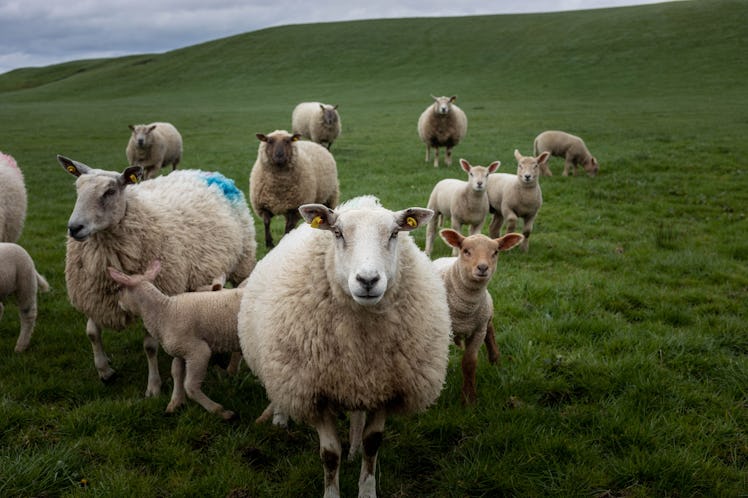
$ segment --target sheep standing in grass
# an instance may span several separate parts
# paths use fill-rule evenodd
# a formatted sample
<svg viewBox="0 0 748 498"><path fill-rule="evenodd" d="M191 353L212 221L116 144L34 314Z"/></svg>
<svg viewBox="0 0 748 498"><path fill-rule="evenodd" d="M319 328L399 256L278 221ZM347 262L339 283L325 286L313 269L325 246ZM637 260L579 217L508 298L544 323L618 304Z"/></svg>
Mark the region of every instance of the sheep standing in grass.
<svg viewBox="0 0 748 498"><path fill-rule="evenodd" d="M219 174L193 170L176 171L169 175L138 183L141 167L129 167L122 173L93 169L82 163L58 155L58 162L76 178L77 201L69 220L65 272L68 295L73 306L88 317L86 332L92 345L95 365L102 381L110 381L114 372L102 347L101 332L104 327L121 330L134 318L118 306L118 287L107 274L107 267L112 266L126 273L142 273L150 260L161 259L162 269L154 283L167 295L191 291L208 284L217 276L225 274L230 282L238 284L248 276L255 264L256 243L253 221L244 197L231 180ZM147 396L159 394L161 383L156 356L159 343L146 332L144 343L149 369Z"/></svg>
<svg viewBox="0 0 748 498"><path fill-rule="evenodd" d="M443 179L436 184L429 197L428 208L434 211L434 216L429 223L426 236L425 251L427 255L431 254L436 233L436 225L442 225L444 219L450 219L452 228L460 231L463 224L469 225L471 235L481 232L486 217L489 211L489 201L486 193L487 179L500 165L500 161L495 161L487 167L477 165L473 166L466 160L460 159L461 168L468 174L468 182L456 179ZM452 255L456 255L455 249Z"/></svg>
<svg viewBox="0 0 748 498"><path fill-rule="evenodd" d="M461 398L463 403L470 404L477 402L476 383L476 374L478 355L481 344L486 343L490 363L496 363L499 358L499 351L495 339L495 332L492 324L494 311L493 301L487 287L496 269L499 253L511 249L523 240L523 235L511 233L499 238L492 239L482 234L478 234L465 237L457 231L450 229L444 229L439 233L446 243L459 250L459 257L439 258L432 263L444 280L447 292L454 342L465 347L461 363L463 379Z"/></svg>
<svg viewBox="0 0 748 498"><path fill-rule="evenodd" d="M36 271L34 263L29 254L20 246L14 243L0 242L0 320L4 310L3 302L9 295L15 295L21 324L21 330L15 346L15 352L22 352L28 348L34 328L37 316L37 290L45 292L49 290L49 286L45 278Z"/></svg>
<svg viewBox="0 0 748 498"><path fill-rule="evenodd" d="M156 338L167 353L173 357L171 371L174 384L171 400L165 412L172 413L183 404L186 396L194 400L209 412L217 414L226 420L234 418L235 414L209 398L201 389L212 353L232 353L240 350L237 328L237 319L243 288L223 289L210 292L189 292L167 297L153 283L161 269L160 262L155 259L142 275L127 275L112 267L107 268L111 278L122 286L119 296L119 304L125 310L141 317L146 328L152 336Z"/></svg>
<svg viewBox="0 0 748 498"><path fill-rule="evenodd" d="M22 173L14 158L10 155L0 152L0 242L17 242L22 232L26 215L27 205L27 194Z"/></svg>
<svg viewBox="0 0 748 498"><path fill-rule="evenodd" d="M293 229L300 219L298 207L306 203L321 203L333 208L338 204L339 188L336 163L331 153L317 143L299 140L299 134L291 134L284 130L276 130L269 134L256 134L260 142L256 159L250 174L249 188L251 205L256 214L263 220L265 231L265 245L269 248L274 246L270 229L271 218L275 215L284 215L286 220L285 233Z"/></svg>
<svg viewBox="0 0 748 498"><path fill-rule="evenodd" d="M552 156L563 157L565 160L563 176L568 176L570 168L573 166L573 175L576 176L578 166L581 165L589 176L596 176L599 170L599 164L596 158L591 155L584 142L580 137L561 131L544 131L535 138L533 146L534 154L536 156L543 152L548 151ZM543 168L543 174L549 176L553 176L547 164Z"/></svg>
<svg viewBox="0 0 748 498"><path fill-rule="evenodd" d="M523 219L523 231L524 239L520 248L526 252L529 248L529 238L533 229L534 221L542 205L542 194L539 182L540 172L550 156L549 152L544 152L536 157L522 155L516 148L514 154L518 164L516 175L500 173L489 175L488 180L487 193L490 206L490 212L494 214L489 227L489 233L491 237L496 238L500 235L502 226L506 223L506 233L513 232L516 228L518 218Z"/></svg>
<svg viewBox="0 0 748 498"><path fill-rule="evenodd" d="M338 479L342 448L336 430L338 413L345 411L369 412L363 433L363 453L358 496L376 496L375 466L386 417L392 413L422 412L438 398L445 380L450 336L449 313L443 284L426 257L407 233L429 220L433 212L420 207L393 212L382 207L374 196L366 196L348 201L334 211L320 204L301 205L300 212L308 223L290 233L260 261L248 280L239 315L239 337L245 360L263 383L274 410L313 425L319 434L326 497L339 497Z"/></svg>
<svg viewBox="0 0 748 498"><path fill-rule="evenodd" d="M149 179L156 176L162 167L172 165L172 171L176 169L181 160L183 147L181 135L172 124L164 122L155 122L150 124L128 125L132 133L126 148L126 156L130 165L144 168L144 179Z"/></svg>
<svg viewBox="0 0 748 498"><path fill-rule="evenodd" d="M297 105L292 112L292 132L301 136L309 139L324 146L329 150L334 142L341 133L341 122L339 114L337 110L338 105L331 105L318 102L304 102Z"/></svg>
<svg viewBox="0 0 748 498"><path fill-rule="evenodd" d="M466 114L455 104L456 96L447 97L443 96L439 97L432 96L434 103L427 107L420 116L418 122L418 131L420 139L426 146L425 162L430 161L430 150L434 148L434 167L438 167L439 159L439 147L445 147L445 165L451 165L452 148L459 144L466 134L468 122Z"/></svg>

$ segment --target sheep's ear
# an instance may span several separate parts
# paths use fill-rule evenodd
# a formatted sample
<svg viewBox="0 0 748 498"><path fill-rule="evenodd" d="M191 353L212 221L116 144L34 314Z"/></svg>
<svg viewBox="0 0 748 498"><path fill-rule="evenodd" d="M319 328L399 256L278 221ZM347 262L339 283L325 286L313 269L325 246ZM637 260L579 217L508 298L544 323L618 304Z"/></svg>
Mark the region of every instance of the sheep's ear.
<svg viewBox="0 0 748 498"><path fill-rule="evenodd" d="M550 152L549 151L545 151L538 156L537 156L536 160L539 164L543 165L542 164L546 163L550 156Z"/></svg>
<svg viewBox="0 0 748 498"><path fill-rule="evenodd" d="M333 107L333 110L337 110L339 105L337 104L336 103Z"/></svg>
<svg viewBox="0 0 748 498"><path fill-rule="evenodd" d="M450 97L450 103L454 103L456 101L457 97L457 95L454 95Z"/></svg>
<svg viewBox="0 0 748 498"><path fill-rule="evenodd" d="M321 204L307 204L299 206L299 211L304 220L314 228L329 230L334 226L337 220L337 215L333 210Z"/></svg>
<svg viewBox="0 0 748 498"><path fill-rule="evenodd" d="M488 168L489 174L494 172L498 169L501 164L500 161L495 161L489 165Z"/></svg>
<svg viewBox="0 0 748 498"><path fill-rule="evenodd" d="M111 278L116 282L122 285L128 286L131 282L131 278L127 275L115 268L110 266L107 270Z"/></svg>
<svg viewBox="0 0 748 498"><path fill-rule="evenodd" d="M142 179L143 173L143 168L140 166L131 166L124 170L121 176L121 181L122 185L129 185L138 183Z"/></svg>
<svg viewBox="0 0 748 498"><path fill-rule="evenodd" d="M145 277L148 281L153 282L161 269L161 265L160 260L156 259L149 264L144 274Z"/></svg>
<svg viewBox="0 0 748 498"><path fill-rule="evenodd" d="M268 140L267 136L261 133L257 133L256 136L258 139L259 140L263 142L267 142Z"/></svg>
<svg viewBox="0 0 748 498"><path fill-rule="evenodd" d="M426 208L411 207L395 213L396 221L401 231L411 231L428 222L434 216L434 211Z"/></svg>
<svg viewBox="0 0 748 498"><path fill-rule="evenodd" d="M460 164L462 168L465 172L470 173L470 171L472 168L472 167L468 161L464 159L460 158L459 161Z"/></svg>
<svg viewBox="0 0 748 498"><path fill-rule="evenodd" d="M514 152L514 156L517 161L520 161L523 157L521 153L520 153L518 149L515 149Z"/></svg>
<svg viewBox="0 0 748 498"><path fill-rule="evenodd" d="M322 110L323 110L324 112L325 108L324 104L320 103L319 105Z"/></svg>
<svg viewBox="0 0 748 498"><path fill-rule="evenodd" d="M63 168L69 173L77 177L90 172L92 168L84 164L66 157L58 154L57 159Z"/></svg>
<svg viewBox="0 0 748 498"><path fill-rule="evenodd" d="M449 245L460 249L465 238L461 233L453 229L441 229L440 234L441 238Z"/></svg>
<svg viewBox="0 0 748 498"><path fill-rule="evenodd" d="M291 138L292 142L294 142L300 140L301 136L302 135L298 133L294 133Z"/></svg>
<svg viewBox="0 0 748 498"><path fill-rule="evenodd" d="M505 251L509 250L513 248L519 244L524 240L524 235L517 233L508 233L501 237L494 239L499 245L499 251Z"/></svg>
<svg viewBox="0 0 748 498"><path fill-rule="evenodd" d="M150 133L155 129L157 125L153 124L155 125L153 125L149 127L148 128L146 133Z"/></svg>
<svg viewBox="0 0 748 498"><path fill-rule="evenodd" d="M135 126L131 124L128 124L128 128L132 131L134 132L135 130Z"/></svg>

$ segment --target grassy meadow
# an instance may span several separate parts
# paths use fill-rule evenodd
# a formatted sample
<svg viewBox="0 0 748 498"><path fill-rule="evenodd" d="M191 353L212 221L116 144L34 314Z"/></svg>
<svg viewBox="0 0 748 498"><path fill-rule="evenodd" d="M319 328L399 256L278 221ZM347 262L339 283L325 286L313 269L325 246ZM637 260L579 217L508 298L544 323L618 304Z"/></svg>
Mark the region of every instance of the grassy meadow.
<svg viewBox="0 0 748 498"><path fill-rule="evenodd" d="M238 423L223 423L192 401L176 415L164 415L171 386L168 355L160 354L164 391L159 398L144 398L147 372L140 327L104 334L105 348L119 377L112 385L99 382L83 318L67 301L64 277L66 225L75 200L74 181L54 160L59 153L102 169L123 170L129 123L171 121L184 135L183 168L215 169L234 179L245 194L258 143L255 133L290 127L291 109L302 100L339 103L344 133L334 145L343 199L371 192L391 209L425 205L432 186L443 177L465 178L455 161L461 156L478 165L501 159L501 172L514 172L513 149L530 155L534 136L544 129L563 129L582 136L602 166L598 177L561 177L562 159L551 160L554 176L541 178L544 201L527 252L504 253L491 284L501 362L493 367L482 352L478 372L478 405L460 406L460 352L453 348L446 386L436 405L422 415L389 418L379 456L378 489L381 496L412 497L667 497L748 495L748 139L748 3L737 0L705 0L567 13L383 20L288 26L258 31L169 52L14 70L0 76L0 149L19 160L29 193L28 215L21 241L53 288L40 296L40 316L28 352L12 352L20 328L15 303L10 301L0 324L0 496L209 496L238 498L321 496L323 477L315 431L295 423L287 430L252 423L267 403L263 389L247 369L231 378L215 365L203 386L209 396L242 416ZM430 95L455 95L470 119L467 137L455 150L453 166L433 169L415 132L418 115L431 102ZM359 461L341 466L342 495L356 496ZM265 255L260 219L256 221L260 256ZM447 246L437 240L433 257L448 255ZM275 218L274 238L282 234L283 218ZM423 248L425 229L413 233Z"/></svg>

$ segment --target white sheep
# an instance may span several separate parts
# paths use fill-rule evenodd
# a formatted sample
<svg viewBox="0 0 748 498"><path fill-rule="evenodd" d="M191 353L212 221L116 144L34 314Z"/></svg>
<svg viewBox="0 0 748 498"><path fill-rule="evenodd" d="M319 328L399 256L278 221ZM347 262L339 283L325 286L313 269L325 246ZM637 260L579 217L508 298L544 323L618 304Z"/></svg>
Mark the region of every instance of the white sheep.
<svg viewBox="0 0 748 498"><path fill-rule="evenodd" d="M427 207L434 211L435 215L429 223L426 236L425 251L427 255L431 254L436 233L437 225L441 226L445 219L450 219L452 228L460 232L463 224L469 225L469 231L471 235L481 232L486 217L489 212L489 201L486 193L487 179L500 165L500 161L495 161L487 167L477 165L473 167L466 159L460 159L461 168L468 174L468 180L464 181L456 179L444 179L437 182L430 195ZM455 249L452 255L456 255Z"/></svg>
<svg viewBox="0 0 748 498"><path fill-rule="evenodd" d="M476 383L476 374L478 355L481 344L485 342L490 363L496 363L499 358L499 350L496 344L493 322L494 309L492 297L486 288L497 267L499 253L513 248L523 240L523 235L512 233L493 239L481 234L477 234L466 237L459 232L451 229L444 229L439 232L445 242L459 250L459 257L439 258L432 263L442 277L446 286L454 343L465 346L461 364L463 380L461 395L462 403L471 404L477 402Z"/></svg>
<svg viewBox="0 0 748 498"><path fill-rule="evenodd" d="M239 338L245 360L264 385L274 410L313 425L319 434L326 497L339 497L338 479L342 448L336 430L338 413L345 411L366 412L370 415L363 431L363 453L358 496L376 496L375 465L387 414L423 411L437 399L444 385L451 337L449 315L444 286L428 259L407 233L429 220L433 213L420 207L394 212L383 208L374 196L366 196L348 201L333 211L320 204L301 205L300 212L308 223L289 233L259 262L249 279L239 312Z"/></svg>
<svg viewBox="0 0 748 498"><path fill-rule="evenodd" d="M255 263L256 247L254 225L244 196L231 180L218 173L189 170L180 171L138 183L141 167L128 167L122 173L100 170L58 155L58 162L76 178L77 201L69 220L65 272L68 295L73 306L88 317L86 332L91 342L97 370L102 381L110 381L114 372L102 347L101 332L104 327L121 330L135 317L118 307L117 286L108 276L107 267L112 266L128 273L142 273L149 261L160 259L163 268L155 283L167 295L191 291L208 284L217 276L225 273L230 283L237 284L247 278ZM146 332L144 343L149 369L147 396L158 395L161 383L156 357L158 342Z"/></svg>
<svg viewBox="0 0 748 498"><path fill-rule="evenodd" d="M201 389L212 353L231 353L240 351L239 339L237 333L237 319L243 288L222 289L211 292L188 292L170 296L164 294L153 284L161 268L160 261L154 260L142 274L128 275L112 267L108 267L109 276L122 287L119 294L119 304L123 309L140 317L150 334L157 339L166 353L173 357L171 371L174 384L171 399L166 409L166 413L172 413L183 404L186 396L194 400L208 411L230 421L236 414L210 399Z"/></svg>
<svg viewBox="0 0 748 498"><path fill-rule="evenodd" d="M331 105L318 102L302 102L295 107L292 113L292 132L300 135L324 146L329 150L334 142L340 135L342 126L338 110L338 105Z"/></svg>
<svg viewBox="0 0 748 498"><path fill-rule="evenodd" d="M573 166L573 175L576 176L578 166L581 165L589 176L596 176L599 170L599 164L596 158L592 156L584 142L580 137L561 131L550 130L540 133L535 139L533 145L533 152L536 156L545 151L549 151L552 156L563 157L565 160L563 176L568 176L570 168ZM543 169L543 175L552 176L552 172L546 164Z"/></svg>
<svg viewBox="0 0 748 498"><path fill-rule="evenodd" d="M489 226L489 233L492 238L496 238L500 235L502 226L506 223L506 233L513 232L516 228L518 218L523 219L523 231L524 239L521 245L521 249L526 252L529 248L529 238L533 229L534 221L542 205L542 194L539 182L539 177L543 168L551 154L546 151L535 157L522 155L516 148L514 154L518 162L517 174L496 173L489 175L487 185L487 194L493 218Z"/></svg>
<svg viewBox="0 0 748 498"><path fill-rule="evenodd" d="M445 165L451 165L452 148L459 144L466 134L468 122L466 114L455 104L456 96L446 97L447 96L436 97L432 95L434 102L425 109L419 118L417 127L420 139L426 146L426 162L430 161L430 150L434 148L434 167L438 167L439 157L439 147L445 147Z"/></svg>
<svg viewBox="0 0 748 498"><path fill-rule="evenodd" d="M128 162L131 166L140 166L144 168L144 179L154 178L164 166L172 165L172 171L176 169L181 160L183 149L182 137L178 130L171 123L163 122L155 122L150 124L128 125L131 131L131 136L126 147L126 155Z"/></svg>
<svg viewBox="0 0 748 498"><path fill-rule="evenodd" d="M15 160L11 155L0 152L0 242L17 242L22 232L27 210L27 193L25 187L23 175Z"/></svg>
<svg viewBox="0 0 748 498"><path fill-rule="evenodd" d="M0 242L0 320L4 310L3 302L9 295L15 295L21 324L21 330L15 346L15 352L25 351L28 347L33 333L37 315L37 290L45 292L49 290L49 286L45 278L36 271L34 263L27 251L15 243Z"/></svg>
<svg viewBox="0 0 748 498"><path fill-rule="evenodd" d="M319 144L312 142L299 140L299 134L291 134L284 130L276 130L266 135L258 133L257 137L260 141L256 160L251 170L249 182L250 203L257 216L263 220L265 232L265 245L269 248L274 246L270 229L271 218L275 215L284 215L286 220L285 233L293 229L300 219L298 208L304 203L321 203L333 208L338 204L339 188L336 163L331 153Z"/></svg>

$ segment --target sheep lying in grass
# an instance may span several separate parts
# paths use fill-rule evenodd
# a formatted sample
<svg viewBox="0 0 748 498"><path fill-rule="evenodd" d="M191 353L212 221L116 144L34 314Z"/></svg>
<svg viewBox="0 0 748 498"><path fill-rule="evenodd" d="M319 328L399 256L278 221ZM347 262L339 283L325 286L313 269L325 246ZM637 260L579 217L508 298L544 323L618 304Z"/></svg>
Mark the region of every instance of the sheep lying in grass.
<svg viewBox="0 0 748 498"><path fill-rule="evenodd" d="M291 134L284 130L277 130L269 134L256 134L260 141L257 157L250 174L249 192L251 205L257 216L261 217L264 222L266 247L270 248L274 246L270 229L271 218L275 215L284 215L286 219L285 234L293 229L300 219L298 207L306 203L322 203L332 208L338 204L339 191L336 162L331 153L317 143L299 140L299 134Z"/></svg>
<svg viewBox="0 0 748 498"><path fill-rule="evenodd" d="M450 219L452 228L461 231L462 224L467 224L471 235L481 231L486 217L489 211L489 203L486 191L489 174L495 172L500 165L500 161L495 161L487 167L477 165L473 166L464 159L460 159L461 168L468 174L468 182L456 179L443 179L436 184L429 197L428 206L435 214L429 223L426 236L425 251L427 255L431 254L436 233L436 225L442 225L444 219ZM457 255L455 250L452 255Z"/></svg>
<svg viewBox="0 0 748 498"><path fill-rule="evenodd" d="M524 239L520 248L526 252L529 248L529 238L533 229L534 221L542 205L542 194L539 182L540 171L550 156L550 152L544 152L536 157L522 155L516 148L514 154L518 162L517 175L498 173L489 175L488 180L487 193L490 206L490 212L494 214L489 227L489 235L494 238L499 237L502 226L506 223L506 233L515 231L518 218L523 219L523 231Z"/></svg>
<svg viewBox="0 0 748 498"><path fill-rule="evenodd" d="M149 179L156 176L162 167L172 165L172 171L176 169L181 160L183 148L182 138L179 132L171 123L161 122L155 122L150 124L128 125L132 133L126 148L126 154L128 162L131 166L141 166L144 170L144 179Z"/></svg>
<svg viewBox="0 0 748 498"><path fill-rule="evenodd" d="M547 150L553 156L563 157L565 160L563 176L568 176L570 168L573 166L573 175L576 176L578 166L581 165L589 176L596 176L599 170L599 164L596 158L591 155L584 142L580 137L561 131L544 131L535 138L533 146L534 154L536 156ZM543 169L543 173L548 176L553 176L550 169L547 164Z"/></svg>
<svg viewBox="0 0 748 498"><path fill-rule="evenodd" d="M462 371L463 379L461 399L463 403L470 404L477 402L476 383L476 372L478 355L481 344L485 343L491 364L499 360L499 351L495 341L495 334L492 322L494 312L492 299L487 289L488 284L496 269L499 253L511 249L523 240L523 235L511 233L499 238L492 239L482 234L478 234L465 237L457 231L450 229L444 229L439 233L446 243L459 250L459 257L439 258L432 263L442 277L446 287L454 342L465 347L462 360Z"/></svg>
<svg viewBox="0 0 748 498"><path fill-rule="evenodd" d="M219 174L193 170L176 171L168 175L137 183L143 168L130 166L122 173L93 169L82 163L58 155L58 160L65 170L76 177L77 200L69 221L65 271L68 294L71 304L88 317L86 331L93 348L95 365L102 380L109 381L114 373L101 343L101 329L105 327L121 330L134 318L118 306L117 286L108 275L107 266L113 266L126 273L142 273L148 263L155 259L161 259L162 269L155 283L167 295L191 291L208 284L218 275L226 274L229 281L236 285L246 278L254 266L256 249L254 224L243 194L231 180ZM159 342L146 333L144 344L149 366L147 396L158 395L161 385L156 356Z"/></svg>
<svg viewBox="0 0 748 498"><path fill-rule="evenodd" d="M375 466L386 417L392 413L422 412L438 398L445 380L450 336L449 313L443 284L426 257L407 233L430 219L432 212L420 207L393 212L382 207L374 196L366 196L348 201L334 211L320 204L301 205L300 212L308 223L289 233L259 262L249 279L239 312L239 337L245 360L262 381L275 411L313 425L319 434L326 497L339 496L338 480L342 449L336 430L338 414L346 410L370 413L363 433L363 453L358 496L376 496Z"/></svg>
<svg viewBox="0 0 748 498"><path fill-rule="evenodd" d="M292 112L292 132L300 135L324 146L329 150L334 142L341 133L341 122L339 114L337 110L338 105L331 105L318 102L304 102L297 105Z"/></svg>
<svg viewBox="0 0 748 498"><path fill-rule="evenodd" d="M466 114L455 104L456 96L446 97L447 96L436 97L432 95L434 103L427 107L420 116L418 122L418 131L420 139L426 146L426 162L430 161L430 150L434 148L434 167L438 167L439 159L439 147L445 147L445 165L451 165L452 148L459 144L466 134L468 122Z"/></svg>
<svg viewBox="0 0 748 498"><path fill-rule="evenodd" d="M23 352L28 348L34 328L37 316L37 290L45 292L49 290L49 286L45 278L36 271L34 263L29 254L20 246L14 243L1 243L0 244L0 320L4 310L3 302L9 295L15 295L21 324L21 330L15 346L15 352Z"/></svg>
<svg viewBox="0 0 748 498"><path fill-rule="evenodd" d="M14 158L10 155L0 152L0 242L17 242L22 232L26 215L27 205L27 194L22 173Z"/></svg>
<svg viewBox="0 0 748 498"><path fill-rule="evenodd" d="M142 275L127 275L112 267L108 267L109 276L122 287L119 294L119 304L124 310L141 317L146 328L152 336L156 338L167 353L173 357L171 371L174 384L171 400L166 409L166 413L172 413L185 402L185 394L210 412L218 415L227 420L234 418L235 414L209 398L201 388L212 353L231 353L241 350L237 333L237 319L243 288L225 289L208 292L189 292L167 297L153 283L161 269L160 261L154 260Z"/></svg>

